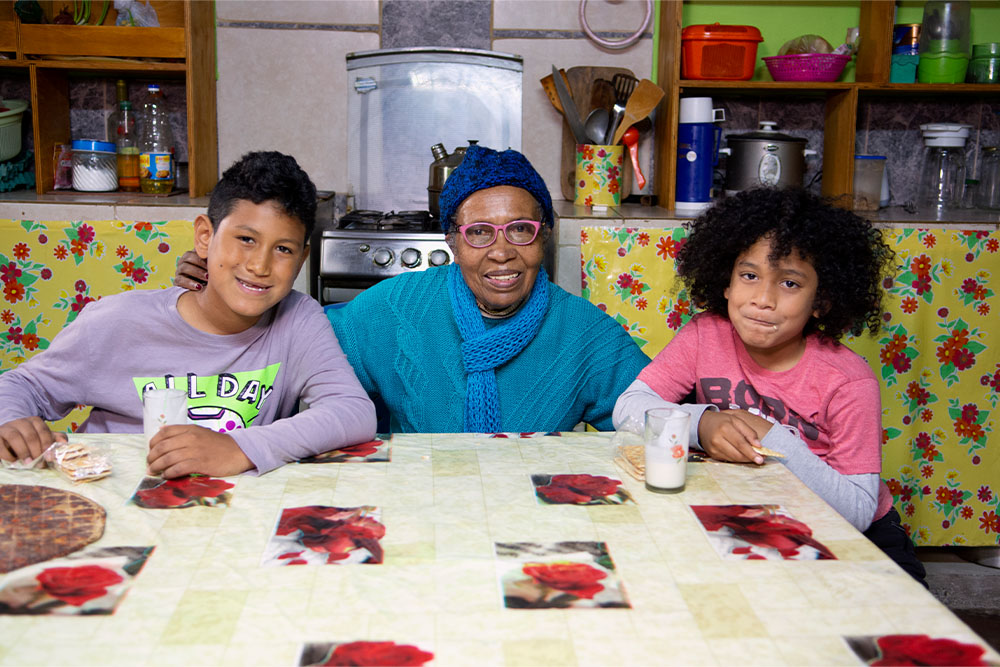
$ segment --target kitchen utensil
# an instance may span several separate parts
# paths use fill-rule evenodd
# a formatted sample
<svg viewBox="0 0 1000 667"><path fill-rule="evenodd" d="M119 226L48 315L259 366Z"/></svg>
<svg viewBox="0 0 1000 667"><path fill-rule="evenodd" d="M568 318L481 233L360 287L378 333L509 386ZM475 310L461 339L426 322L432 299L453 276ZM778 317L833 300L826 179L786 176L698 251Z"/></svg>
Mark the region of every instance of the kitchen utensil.
<svg viewBox="0 0 1000 667"><path fill-rule="evenodd" d="M566 82L562 77L558 69L554 64L552 67L555 86L561 103L563 108L565 118L571 129L577 143L583 144L587 143L587 137L576 105L570 93Z"/></svg>
<svg viewBox="0 0 1000 667"><path fill-rule="evenodd" d="M719 151L728 155L725 186L727 195L759 185L780 188L794 188L803 186L806 156L815 155L816 151L805 148L808 140L777 132L774 121L761 121L759 131L727 136L728 147Z"/></svg>
<svg viewBox="0 0 1000 667"><path fill-rule="evenodd" d="M605 106L610 112L614 102L614 92L611 82L615 74L634 75L629 69L619 67L575 66L566 69L566 77L571 96L579 102L578 109L582 118L586 118L590 111L599 106ZM558 189L564 200L573 201L575 197L575 176L577 152L577 143L568 124L563 121L561 136L559 183ZM631 193L632 170L625 170L622 186L624 193ZM644 131L640 126L640 134Z"/></svg>
<svg viewBox="0 0 1000 667"><path fill-rule="evenodd" d="M651 81L643 78L635 87L633 92L628 98L621 121L614 133L612 144L617 144L627 128L645 118L654 110L664 96L664 91Z"/></svg>
<svg viewBox="0 0 1000 667"><path fill-rule="evenodd" d="M623 135L622 139L629 151L633 168L636 175L636 181L640 190L645 187L646 180L640 168L638 157L638 146L639 132L634 126L628 128Z"/></svg>
<svg viewBox="0 0 1000 667"><path fill-rule="evenodd" d="M585 123L585 131L588 141L592 144L598 144L603 141L605 136L610 117L608 111L603 108L595 108L589 114Z"/></svg>
<svg viewBox="0 0 1000 667"><path fill-rule="evenodd" d="M564 110L558 95L552 73L548 74L540 80L548 98L556 110L562 115L564 115ZM559 70L564 81L568 84L568 79L564 70Z"/></svg>
<svg viewBox="0 0 1000 667"><path fill-rule="evenodd" d="M623 145L601 145L579 144L577 148L577 157L575 173L575 190L574 201L575 205L604 209L617 206L621 203L624 176L623 163Z"/></svg>
<svg viewBox="0 0 1000 667"><path fill-rule="evenodd" d="M611 122L608 127L603 144L610 145L617 144L620 138L616 138L612 141L613 136L620 124L625 111L626 105L636 87L638 80L633 76L621 74L616 74L612 79L612 83L616 96Z"/></svg>
<svg viewBox="0 0 1000 667"><path fill-rule="evenodd" d="M938 123L920 125L924 138L925 148L920 188L922 203L939 208L957 208L961 206L966 172L965 159L965 145L971 126L966 124Z"/></svg>
<svg viewBox="0 0 1000 667"><path fill-rule="evenodd" d="M450 175L463 161L467 147L463 146L457 147L450 155L442 144L435 144L431 149L434 160L429 167L428 186L428 210L433 217L438 218L440 213L439 204L439 197L445 182ZM469 146L476 144L478 140L469 140Z"/></svg>

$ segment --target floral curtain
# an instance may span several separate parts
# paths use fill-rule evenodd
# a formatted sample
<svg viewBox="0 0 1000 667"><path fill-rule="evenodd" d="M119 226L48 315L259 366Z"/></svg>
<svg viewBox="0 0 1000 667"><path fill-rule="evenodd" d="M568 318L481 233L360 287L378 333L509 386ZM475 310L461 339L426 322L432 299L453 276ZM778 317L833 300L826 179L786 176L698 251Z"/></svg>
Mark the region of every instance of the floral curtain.
<svg viewBox="0 0 1000 667"><path fill-rule="evenodd" d="M7 371L48 347L53 337L74 319L88 303L109 294L132 289L152 289L170 286L178 256L193 246L193 226L191 221L41 221L0 219L0 278L3 290L0 305L0 374ZM53 426L60 430L74 430L86 417L87 409L76 409Z"/></svg>
<svg viewBox="0 0 1000 667"><path fill-rule="evenodd" d="M897 254L898 274L885 285L889 297L882 330L876 336L848 337L844 343L867 359L882 384L883 430L883 475L909 532L918 546L983 546L1000 544L1000 453L986 445L997 424L997 406L1000 399L1000 331L996 325L1000 302L996 294L1000 270L1000 232L935 229L886 229L886 238ZM683 228L584 227L581 232L583 296L615 318L651 358L659 352L693 313L688 294L675 283L674 260L687 235Z"/></svg>

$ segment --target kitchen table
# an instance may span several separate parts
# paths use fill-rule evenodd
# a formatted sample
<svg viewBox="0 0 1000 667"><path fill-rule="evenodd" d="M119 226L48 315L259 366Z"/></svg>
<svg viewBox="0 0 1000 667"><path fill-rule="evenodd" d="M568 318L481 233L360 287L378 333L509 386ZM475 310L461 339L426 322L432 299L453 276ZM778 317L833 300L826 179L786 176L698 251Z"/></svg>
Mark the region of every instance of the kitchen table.
<svg viewBox="0 0 1000 667"><path fill-rule="evenodd" d="M614 465L612 433L566 433L495 436L466 434L393 436L390 462L291 464L262 476L232 477L229 504L157 510L126 503L144 472L144 443L141 435L77 435L74 440L110 445L115 470L109 478L75 486L53 471L0 471L0 484L41 484L76 491L107 509L105 533L92 547L155 546L113 615L84 616L0 616L0 665L296 664L304 642L392 641L432 653L434 665L859 664L843 637L920 634L986 647L982 640L782 466L771 459L761 467L707 461L690 463L686 490L676 495L653 494ZM500 589L496 543L604 542L630 607L507 609ZM374 505L385 528L382 563L262 566L262 556L282 509L315 505L349 508ZM723 560L709 541L690 505L777 504L806 524L835 560ZM535 496L531 476L564 473L604 475L621 481L623 504L575 505L544 504ZM984 658L1000 663L1000 656L989 650Z"/></svg>

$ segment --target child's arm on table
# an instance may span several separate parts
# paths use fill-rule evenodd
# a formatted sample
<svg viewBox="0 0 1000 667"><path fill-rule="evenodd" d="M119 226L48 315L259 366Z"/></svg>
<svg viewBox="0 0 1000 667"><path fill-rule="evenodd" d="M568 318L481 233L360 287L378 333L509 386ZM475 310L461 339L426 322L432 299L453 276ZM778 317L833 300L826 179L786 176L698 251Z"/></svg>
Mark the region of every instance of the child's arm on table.
<svg viewBox="0 0 1000 667"><path fill-rule="evenodd" d="M804 441L789 427L773 423L763 417L741 410L731 410L723 413L741 421L754 430L761 444L784 455L780 461L808 487L830 505L856 528L862 532L870 526L877 507L879 484L879 473L843 474L832 467L824 460L812 452Z"/></svg>
<svg viewBox="0 0 1000 667"><path fill-rule="evenodd" d="M65 442L67 437L62 433L53 433L45 422L39 417L28 417L11 420L0 425L0 459L9 462L19 460L36 460L54 441Z"/></svg>
<svg viewBox="0 0 1000 667"><path fill-rule="evenodd" d="M641 434L643 430L646 411L653 408L676 408L689 414L691 416L689 442L693 445L698 442L698 425L703 415L718 409L714 406L699 404L680 404L666 400L644 382L637 379L621 394L615 404L612 417L615 429L632 431Z"/></svg>
<svg viewBox="0 0 1000 667"><path fill-rule="evenodd" d="M172 425L163 427L151 439L147 462L150 472L172 478L197 473L220 477L237 474L252 469L254 465L231 436L194 425Z"/></svg>

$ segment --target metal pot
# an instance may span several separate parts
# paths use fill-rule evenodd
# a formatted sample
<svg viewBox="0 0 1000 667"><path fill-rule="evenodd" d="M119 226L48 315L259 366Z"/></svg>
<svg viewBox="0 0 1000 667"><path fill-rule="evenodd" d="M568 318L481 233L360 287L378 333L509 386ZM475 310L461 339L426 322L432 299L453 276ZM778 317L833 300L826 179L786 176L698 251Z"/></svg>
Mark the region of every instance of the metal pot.
<svg viewBox="0 0 1000 667"><path fill-rule="evenodd" d="M450 175L463 161L468 147L458 147L449 155L443 144L432 145L431 149L434 160L430 166L428 184L428 209L433 218L439 218L440 211L439 204L439 197L445 182ZM478 140L469 140L469 146L476 144Z"/></svg>
<svg viewBox="0 0 1000 667"><path fill-rule="evenodd" d="M728 155L725 185L726 193L730 194L757 186L767 186L786 189L804 186L805 156L816 155L816 151L806 149L807 139L795 137L777 132L773 121L760 121L760 130L744 134L727 136L728 148L720 149L720 153Z"/></svg>

